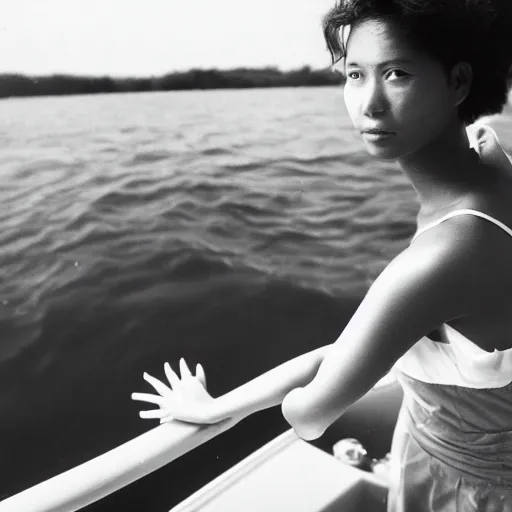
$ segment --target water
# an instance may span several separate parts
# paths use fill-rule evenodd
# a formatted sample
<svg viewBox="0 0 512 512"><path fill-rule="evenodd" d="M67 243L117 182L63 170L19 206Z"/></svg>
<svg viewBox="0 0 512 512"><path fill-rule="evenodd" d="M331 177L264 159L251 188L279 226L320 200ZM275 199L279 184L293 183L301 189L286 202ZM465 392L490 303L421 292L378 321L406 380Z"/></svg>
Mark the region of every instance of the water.
<svg viewBox="0 0 512 512"><path fill-rule="evenodd" d="M0 101L0 335L0 498L9 496L109 450L157 425L154 421L140 419L137 412L146 406L129 398L133 391L152 392L141 376L144 371L163 379L163 362L176 366L180 357L205 367L211 393L217 397L292 357L336 340L374 278L408 243L415 229L416 197L396 165L376 162L368 157L346 114L339 87L175 92L15 99ZM101 511L115 509L165 511L288 427L277 407L249 418L230 431L135 484L87 509ZM509 112L495 121L506 150L512 150L512 118Z"/></svg>

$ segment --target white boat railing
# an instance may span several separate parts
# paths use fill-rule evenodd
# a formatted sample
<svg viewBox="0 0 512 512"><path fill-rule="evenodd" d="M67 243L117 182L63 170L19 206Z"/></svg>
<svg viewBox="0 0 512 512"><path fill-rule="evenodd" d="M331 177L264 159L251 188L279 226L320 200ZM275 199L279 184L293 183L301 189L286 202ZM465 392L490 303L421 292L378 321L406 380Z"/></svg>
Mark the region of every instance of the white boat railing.
<svg viewBox="0 0 512 512"><path fill-rule="evenodd" d="M211 425L195 425L178 422L165 423L97 457L32 487L0 502L0 512L72 512L99 500L162 467L232 427L233 423L224 422Z"/></svg>
<svg viewBox="0 0 512 512"><path fill-rule="evenodd" d="M0 512L73 512L105 497L162 467L236 425L231 419L212 425L194 425L176 421L163 424L95 458L38 484L0 502ZM378 390L393 383L395 378L388 373L372 390Z"/></svg>

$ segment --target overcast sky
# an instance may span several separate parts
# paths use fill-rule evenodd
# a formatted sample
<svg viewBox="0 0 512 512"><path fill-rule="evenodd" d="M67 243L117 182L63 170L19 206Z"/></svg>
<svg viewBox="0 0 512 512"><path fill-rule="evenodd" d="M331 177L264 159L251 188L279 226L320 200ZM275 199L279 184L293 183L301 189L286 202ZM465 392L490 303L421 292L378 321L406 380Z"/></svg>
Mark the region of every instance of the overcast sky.
<svg viewBox="0 0 512 512"><path fill-rule="evenodd" d="M310 65L314 68L322 68L330 64L321 29L322 15L334 4L334 0L51 0L13 0L2 7L0 18L0 72L19 72L29 74L69 73L76 74L122 76L140 76L157 75L194 68L220 68L277 66L284 70Z"/></svg>

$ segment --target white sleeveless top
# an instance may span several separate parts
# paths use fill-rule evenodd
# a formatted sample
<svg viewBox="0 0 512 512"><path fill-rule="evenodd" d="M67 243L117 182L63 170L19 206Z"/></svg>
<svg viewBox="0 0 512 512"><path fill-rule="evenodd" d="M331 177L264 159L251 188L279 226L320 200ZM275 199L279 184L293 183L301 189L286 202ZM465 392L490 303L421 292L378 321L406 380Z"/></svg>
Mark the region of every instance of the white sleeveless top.
<svg viewBox="0 0 512 512"><path fill-rule="evenodd" d="M501 351L488 352L480 348L461 333L446 323L440 327L449 343L436 342L424 336L392 366L417 380L429 383L461 386L480 389L502 387L512 382L512 348ZM481 125L474 125L467 130L473 145L482 158L489 158L512 167L509 158L500 146L495 132L490 127ZM512 237L512 229L496 219L480 211L469 209L460 209L449 213L438 220L429 224L415 234L412 240L427 230L457 215L469 214L478 216L496 224Z"/></svg>

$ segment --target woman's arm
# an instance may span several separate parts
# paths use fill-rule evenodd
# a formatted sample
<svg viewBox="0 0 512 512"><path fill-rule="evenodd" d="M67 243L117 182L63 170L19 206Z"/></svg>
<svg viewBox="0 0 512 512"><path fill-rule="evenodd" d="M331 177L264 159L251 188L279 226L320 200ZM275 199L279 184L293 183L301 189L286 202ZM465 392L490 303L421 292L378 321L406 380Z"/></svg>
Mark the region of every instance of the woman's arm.
<svg viewBox="0 0 512 512"><path fill-rule="evenodd" d="M370 390L392 367L399 358L423 336L445 322L465 315L470 311L477 311L482 304L482 263L481 237L469 237L467 223L473 220L464 219L449 226L440 226L398 255L376 279L357 310L322 362L315 378L303 388L294 390L284 400L282 406L283 415L300 436L307 440L316 439L353 404Z"/></svg>
<svg viewBox="0 0 512 512"><path fill-rule="evenodd" d="M201 424L211 424L231 418L240 420L258 411L278 405L291 390L307 385L315 376L322 361L333 344L321 347L290 360L226 394L215 399L206 391L206 377L201 365L197 365L196 375L193 375L184 359L180 360L181 379L174 371L169 364L165 363L164 368L168 382L167 384L144 372L144 378L156 390L158 394L133 393L131 399L158 405L160 408L140 412L141 418L158 419L162 422L178 420Z"/></svg>
<svg viewBox="0 0 512 512"><path fill-rule="evenodd" d="M216 415L220 418L239 416L246 417L258 411L281 404L285 396L293 389L305 386L314 378L326 354L333 344L329 344L307 353L303 354L280 365L226 394L221 396L215 400Z"/></svg>

